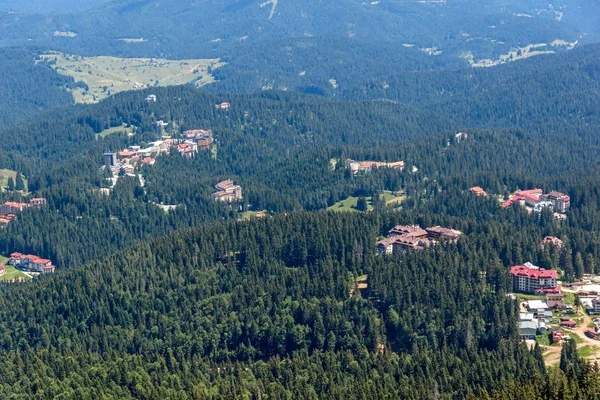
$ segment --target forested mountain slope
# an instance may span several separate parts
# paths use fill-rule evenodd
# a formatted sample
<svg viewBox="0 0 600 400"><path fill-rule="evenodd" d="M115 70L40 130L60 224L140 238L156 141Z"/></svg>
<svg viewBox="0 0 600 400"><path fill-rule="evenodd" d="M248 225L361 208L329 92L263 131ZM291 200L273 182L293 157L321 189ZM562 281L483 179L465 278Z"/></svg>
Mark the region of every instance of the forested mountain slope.
<svg viewBox="0 0 600 400"><path fill-rule="evenodd" d="M305 398L396 398L443 399L480 398L493 393L495 398L520 391L530 399L542 398L569 376L571 391L586 399L598 394L600 382L591 367L575 357L564 361L576 369L575 376L558 369L546 373L539 348L529 352L518 338L516 328L518 307L505 293L509 284L503 264L515 258L531 257L540 251L535 240L550 227L541 225L536 218L510 217L510 223L440 217L433 213L417 214L409 212L394 215L296 214L256 222L211 225L144 244L117 253L72 272L43 278L33 284L4 286L0 300L0 365L4 373L0 391L4 395L119 399L280 397ZM421 222L436 221L462 228L467 235L459 244L387 259L375 256L372 244L376 236L397 222ZM356 276L369 273L371 298L349 294Z"/></svg>
<svg viewBox="0 0 600 400"><path fill-rule="evenodd" d="M596 37L598 8L595 3L579 0L565 0L553 5L540 0L531 1L515 0L510 2L453 0L445 2L410 2L395 0L367 3L357 0L323 2L316 0L298 2L282 0L263 2L255 0L236 0L200 1L180 0L167 2L130 0L126 1L112 1L93 10L73 15L53 15L50 19L45 16L20 13L2 14L0 20L5 28L2 39L3 43L25 42L31 39L31 43L82 55L94 54L188 58L206 57L212 52L222 52L238 45L241 41L252 45L275 39L309 36L322 37L343 36L371 43L402 43L415 46L433 54L439 50L457 58L468 52L474 53L475 59L496 58L513 48L562 40L572 43L580 39L591 40ZM54 36L54 32L74 32L76 37ZM145 40L135 43L120 41L128 38Z"/></svg>
<svg viewBox="0 0 600 400"><path fill-rule="evenodd" d="M521 62L485 69L413 73L409 72L371 80L360 86L346 91L340 90L339 96L349 99L386 99L421 107L447 116L465 126L496 127L516 126L530 130L567 129L575 126L584 127L598 124L597 104L600 100L600 46L590 45L560 55L535 57Z"/></svg>
<svg viewBox="0 0 600 400"><path fill-rule="evenodd" d="M59 75L49 66L45 64L36 64L36 54L32 51L16 48L0 49L0 118L5 126L24 120L38 113L62 106L73 104L72 96L66 91L75 84L72 79Z"/></svg>

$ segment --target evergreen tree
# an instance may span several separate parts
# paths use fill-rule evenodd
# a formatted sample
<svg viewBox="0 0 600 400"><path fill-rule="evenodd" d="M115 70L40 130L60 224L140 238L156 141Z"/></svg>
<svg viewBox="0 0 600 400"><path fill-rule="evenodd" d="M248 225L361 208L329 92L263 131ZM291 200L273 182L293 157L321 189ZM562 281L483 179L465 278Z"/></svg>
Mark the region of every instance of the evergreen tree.
<svg viewBox="0 0 600 400"><path fill-rule="evenodd" d="M25 186L24 181L20 172L17 172L16 177L15 185L15 189L21 191L25 190Z"/></svg>

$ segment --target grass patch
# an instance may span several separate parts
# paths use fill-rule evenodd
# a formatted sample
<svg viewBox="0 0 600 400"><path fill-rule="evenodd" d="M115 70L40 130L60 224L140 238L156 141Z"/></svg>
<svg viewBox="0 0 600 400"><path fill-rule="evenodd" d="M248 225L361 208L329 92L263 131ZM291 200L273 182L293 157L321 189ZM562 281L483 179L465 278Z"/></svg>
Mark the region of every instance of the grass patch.
<svg viewBox="0 0 600 400"><path fill-rule="evenodd" d="M562 293L566 295L565 296L564 300L565 304L569 304L574 306L575 300L575 294L573 293Z"/></svg>
<svg viewBox="0 0 600 400"><path fill-rule="evenodd" d="M575 341L576 344L580 344L583 343L583 339L575 333L571 331L567 330L565 330L566 335L568 335L571 339Z"/></svg>
<svg viewBox="0 0 600 400"><path fill-rule="evenodd" d="M545 296L541 295L533 295L517 293L518 298L522 300L545 300Z"/></svg>
<svg viewBox="0 0 600 400"><path fill-rule="evenodd" d="M180 85L190 83L200 86L214 82L214 77L209 73L209 69L215 69L225 65L218 59L204 59L174 60L139 58L121 58L104 56L88 57L58 53L49 53L41 56L42 60L50 61L53 68L60 74L73 77L76 82L84 82L88 88L77 88L72 91L73 98L78 103L96 103L109 96L120 92L148 87Z"/></svg>
<svg viewBox="0 0 600 400"><path fill-rule="evenodd" d="M327 208L327 210L339 212L357 212L359 211L355 208L358 201L358 197L351 196L346 199L336 203L333 205ZM368 211L371 211L373 209L372 202L372 196L366 197Z"/></svg>
<svg viewBox="0 0 600 400"><path fill-rule="evenodd" d="M242 212L241 218L244 220L250 220L257 217L257 215L261 214L262 213L266 215L267 214L266 210L262 210L264 211L247 211L243 213Z"/></svg>
<svg viewBox="0 0 600 400"><path fill-rule="evenodd" d="M98 134L99 137L104 138L112 134L119 133L125 133L129 135L133 134L134 127L132 126L128 127L126 126L128 125L124 124L122 126L114 127L105 130Z"/></svg>
<svg viewBox="0 0 600 400"><path fill-rule="evenodd" d="M11 176L16 184L16 178L17 172L12 170L4 169L0 169L0 189L5 190L8 184L8 181ZM25 186L25 190L22 192L27 193L28 191L28 183L24 176L23 179Z"/></svg>
<svg viewBox="0 0 600 400"><path fill-rule="evenodd" d="M386 206L390 207L394 207L400 205L403 201L407 200L405 195L399 195L392 193L388 192L384 192L379 195L380 199L381 200L385 202Z"/></svg>
<svg viewBox="0 0 600 400"><path fill-rule="evenodd" d="M578 354L582 357L587 358L591 357L596 356L597 352L598 352L598 348L593 346L587 345L578 349Z"/></svg>
<svg viewBox="0 0 600 400"><path fill-rule="evenodd" d="M31 279L29 276L16 269L14 266L8 266L7 264L6 269L6 273L0 276L0 282L5 281L3 282L10 281L11 281L15 279L22 280L27 280Z"/></svg>
<svg viewBox="0 0 600 400"><path fill-rule="evenodd" d="M536 337L536 341L541 345L547 346L551 346L552 344L551 339L551 335L550 331L548 331L542 334L537 334Z"/></svg>

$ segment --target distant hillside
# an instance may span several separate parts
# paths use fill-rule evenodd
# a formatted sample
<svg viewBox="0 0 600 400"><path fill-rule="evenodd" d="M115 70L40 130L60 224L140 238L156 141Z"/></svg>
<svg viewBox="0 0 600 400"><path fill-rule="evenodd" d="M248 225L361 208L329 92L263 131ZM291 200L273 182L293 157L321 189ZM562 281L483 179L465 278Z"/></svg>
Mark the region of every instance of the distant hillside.
<svg viewBox="0 0 600 400"><path fill-rule="evenodd" d="M600 45L590 45L556 56L543 56L520 62L487 69L469 69L456 71L408 72L372 79L361 85L349 90L341 89L337 95L347 99L378 100L383 99L425 108L457 121L464 126L479 127L504 127L513 126L535 130L562 129L575 126L586 127L599 124L597 105L600 101Z"/></svg>
<svg viewBox="0 0 600 400"><path fill-rule="evenodd" d="M25 43L43 45L53 49L81 55L106 55L136 57L193 58L218 56L242 43L249 46L269 40L318 36L340 36L370 43L396 43L420 49L432 57L442 54L466 58L473 56L474 60L495 59L515 48L558 40L574 43L578 40L592 40L597 37L600 5L584 0L562 0L553 6L542 0L513 0L508 2L499 0L409 2L401 0L389 0L369 3L358 0L336 0L324 2L319 0L292 1L226 0L206 1L178 0L166 2L155 0L120 0L101 5L93 10L73 15L55 15L51 17L21 13L0 14L0 21L4 30L0 44Z"/></svg>
<svg viewBox="0 0 600 400"><path fill-rule="evenodd" d="M73 87L74 83L72 79L58 74L46 64L35 64L36 55L32 52L26 50L13 48L0 49L0 117L5 125L24 120L39 112L45 111L57 107L73 104L73 100L67 89Z"/></svg>

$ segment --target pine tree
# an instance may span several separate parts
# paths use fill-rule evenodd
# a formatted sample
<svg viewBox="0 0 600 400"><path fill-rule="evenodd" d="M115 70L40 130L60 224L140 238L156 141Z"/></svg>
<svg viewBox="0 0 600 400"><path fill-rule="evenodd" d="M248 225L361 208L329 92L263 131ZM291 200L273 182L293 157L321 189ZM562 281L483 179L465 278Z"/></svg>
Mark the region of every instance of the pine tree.
<svg viewBox="0 0 600 400"><path fill-rule="evenodd" d="M25 186L24 181L20 172L17 172L16 177L15 189L20 191L25 190Z"/></svg>
<svg viewBox="0 0 600 400"><path fill-rule="evenodd" d="M12 177L9 177L7 185L7 191L14 191L15 189L15 185L14 181Z"/></svg>

